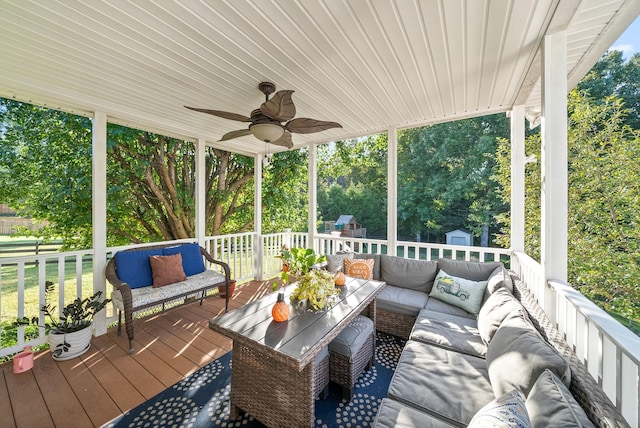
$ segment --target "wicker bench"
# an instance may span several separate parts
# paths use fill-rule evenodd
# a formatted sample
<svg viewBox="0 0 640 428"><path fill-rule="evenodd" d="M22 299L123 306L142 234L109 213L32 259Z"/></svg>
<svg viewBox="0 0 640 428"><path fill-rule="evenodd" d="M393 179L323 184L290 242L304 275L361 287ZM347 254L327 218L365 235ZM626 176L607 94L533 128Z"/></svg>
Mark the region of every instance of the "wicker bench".
<svg viewBox="0 0 640 428"><path fill-rule="evenodd" d="M196 245L199 249L200 257L204 257L210 264L218 265L220 271L208 269L196 274L187 276L186 280L156 288L151 285L133 287L121 280L118 274L122 277L126 277L122 267L118 270L116 254L110 260L106 267L106 279L115 287L111 295L114 306L118 312L118 334L121 335L122 312L124 312L126 330L129 342L129 353L134 353L134 346L133 342L134 336L133 313L154 307L162 306L162 310L167 302L186 301L190 297L200 298L200 305L209 290L217 290L218 286L230 286L230 269L226 263L214 259L205 249L194 244L185 245ZM144 260L144 254L151 252L165 251L178 248L176 244L159 245L133 248L119 252L132 258L137 257ZM225 313L228 309L229 293L225 295ZM146 252L137 254L134 252Z"/></svg>

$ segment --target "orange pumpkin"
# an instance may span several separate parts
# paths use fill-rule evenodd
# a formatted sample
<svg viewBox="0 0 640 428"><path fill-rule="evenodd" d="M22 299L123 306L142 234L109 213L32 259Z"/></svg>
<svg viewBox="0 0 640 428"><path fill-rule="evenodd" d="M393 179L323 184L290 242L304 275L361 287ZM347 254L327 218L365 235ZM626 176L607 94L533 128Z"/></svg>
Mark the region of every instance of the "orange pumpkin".
<svg viewBox="0 0 640 428"><path fill-rule="evenodd" d="M275 322L282 322L287 321L290 313L290 308L288 304L284 300L284 293L279 293L277 298L277 302L275 304L272 309L272 316Z"/></svg>
<svg viewBox="0 0 640 428"><path fill-rule="evenodd" d="M346 277L344 273L340 271L337 271L334 277L335 285L338 286L344 286L346 282Z"/></svg>

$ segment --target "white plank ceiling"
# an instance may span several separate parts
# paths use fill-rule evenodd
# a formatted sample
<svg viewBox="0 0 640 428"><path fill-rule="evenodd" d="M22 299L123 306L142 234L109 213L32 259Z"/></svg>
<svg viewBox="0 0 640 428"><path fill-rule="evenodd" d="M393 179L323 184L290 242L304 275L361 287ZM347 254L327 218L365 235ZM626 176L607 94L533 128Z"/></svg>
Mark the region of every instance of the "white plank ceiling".
<svg viewBox="0 0 640 428"><path fill-rule="evenodd" d="M532 115L540 110L540 45L545 34L566 29L568 43L569 87L573 87L640 12L639 0L395 0L108 0L0 0L0 96L86 115L103 110L111 122L187 139L205 138L208 144L245 154L263 152L266 146L251 135L223 143L216 142L225 133L248 125L184 109L184 105L228 111L248 115L265 100L257 88L260 81L271 81L280 89L292 89L298 116L340 122L343 128L292 137L296 147L372 134L394 127L402 128L509 110L514 104L525 104Z"/></svg>

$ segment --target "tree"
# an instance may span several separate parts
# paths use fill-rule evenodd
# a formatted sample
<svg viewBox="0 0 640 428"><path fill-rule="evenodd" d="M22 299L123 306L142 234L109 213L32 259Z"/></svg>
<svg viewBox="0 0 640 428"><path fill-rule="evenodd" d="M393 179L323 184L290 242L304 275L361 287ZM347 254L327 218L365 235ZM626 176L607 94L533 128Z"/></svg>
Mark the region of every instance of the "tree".
<svg viewBox="0 0 640 428"><path fill-rule="evenodd" d="M637 318L640 313L640 291L637 286L640 282L640 230L638 226L640 222L640 133L624 123L626 114L623 101L620 97L609 96L597 101L574 89L569 95L568 170L569 187L568 238L568 278L570 283L588 297L607 309L628 317ZM538 259L540 250L540 168L537 164L526 169L526 197L525 202L527 253ZM501 167L499 177L504 189L502 196L507 202L509 174L506 168L509 155L508 142L502 140L499 158ZM527 154L534 153L540 158L540 135L529 136L526 142ZM501 242L508 243L509 228L506 220Z"/></svg>
<svg viewBox="0 0 640 428"><path fill-rule="evenodd" d="M353 215L367 230L367 236L386 238L387 209L386 205L387 197L387 134L380 134L364 138L348 140L318 147L318 206L320 213L319 218L329 221L336 220L340 215L345 214Z"/></svg>
<svg viewBox="0 0 640 428"><path fill-rule="evenodd" d="M399 234L414 236L419 233L427 234L427 240L441 242L446 231L459 228L468 228L478 237L489 228L498 227L493 217L506 209L496 194L497 185L491 180L495 163L496 138L508 135L508 120L504 115L498 114L400 131L398 136Z"/></svg>
<svg viewBox="0 0 640 428"><path fill-rule="evenodd" d="M626 63L620 50L607 51L577 86L577 90L587 92L592 99L593 103L599 104L605 102L608 96L615 95L621 99L627 112L623 119L623 123L636 130L640 129L640 54L636 53Z"/></svg>
<svg viewBox="0 0 640 428"><path fill-rule="evenodd" d="M62 237L67 248L91 248L91 122L86 118L0 98L0 120L2 127L0 154L0 175L3 185L0 189L0 199L17 209L21 215L46 220L51 224L37 233L44 238ZM194 147L192 143L115 125L108 124L108 244L115 245L133 242L147 242L194 237L195 189ZM253 159L212 148L206 148L206 209L207 233L212 235L249 230L253 224ZM289 174L287 159L299 162L301 158L294 154L281 155L283 161L273 164L267 176L281 179ZM277 212L282 199L271 199L267 190L268 212Z"/></svg>

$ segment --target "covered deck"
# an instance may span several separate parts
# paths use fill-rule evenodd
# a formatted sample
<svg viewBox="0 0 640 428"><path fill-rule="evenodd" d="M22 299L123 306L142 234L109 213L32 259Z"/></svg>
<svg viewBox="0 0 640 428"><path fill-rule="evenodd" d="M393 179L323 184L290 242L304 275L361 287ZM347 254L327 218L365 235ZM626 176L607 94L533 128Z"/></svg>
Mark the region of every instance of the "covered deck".
<svg viewBox="0 0 640 428"><path fill-rule="evenodd" d="M0 259L0 269L9 264L18 266L18 315L24 315L25 266L35 260L41 264L38 282L43 296L46 257L53 257L61 265L75 259L76 289L82 293L82 257L91 255L93 290L109 292L104 275L106 260L121 248L107 248L107 122L114 123L194 142L197 183L195 192L196 226L194 240L207 247L213 256L231 262L236 280L261 280L277 269L273 256L284 241L331 254L346 243L357 251L394 253L407 257L435 257L451 247L402 242L397 237L397 130L495 113L510 113L512 150L511 245L509 249L455 248L463 259L483 258L491 251L506 257L593 376L632 427L640 425L640 340L567 284L567 94L640 13L640 2L635 0L437 1L342 1L290 0L142 3L124 0L111 2L0 0L0 96L91 117L93 126L92 216L93 244L91 249L34 258ZM219 302L209 299L203 308L190 305L141 322L140 353L129 357L107 326L111 319L103 313L97 321L93 350L78 360L55 364L42 354L42 371L27 375L23 390L4 366L0 406L10 402L14 425L29 426L31 416L44 426L38 415L55 422L67 416L27 410L57 401L77 400L86 425L99 424L214 358L231 344L217 341L205 327L208 318L220 312ZM247 114L264 100L256 87L260 81L273 81L279 89L295 90L296 104L304 116L339 122L343 126L315 134L295 134L292 147L309 151L309 233L263 235L262 220L262 167L265 156L286 148L259 141L250 134L222 143L220 137L242 125L184 109L187 105ZM387 238L383 241L325 236L316 232L316 145L383 132L388 134ZM255 217L253 232L228 236L207 236L205 225L205 147L227 150L254 158ZM541 262L524 255L524 118L534 125L542 123L542 153ZM106 397L114 386L104 372L126 377L119 367L165 366L179 354L181 369L162 376L161 369L129 386L129 393L105 401L83 402L85 392L98 384ZM259 281L247 288L247 299L266 291ZM19 336L18 346L1 350L0 356L18 352L28 342ZM165 333L182 323L190 339ZM60 290L65 288L65 268L58 268ZM32 343L44 343L43 335Z"/></svg>
<svg viewBox="0 0 640 428"><path fill-rule="evenodd" d="M201 307L197 301L165 311L153 316L135 320L137 353L129 356L126 335L118 336L115 327L108 329L108 333L93 339L90 350L81 357L63 362L54 362L48 350L36 354L34 368L28 373L14 376L11 363L0 365L0 426L7 428L16 427L54 426L61 427L88 427L101 426L125 412L149 399L230 350L232 346L231 340L209 329L208 320L224 312L224 299L213 296L204 300ZM250 281L238 287L229 303L230 310L240 307L271 292L271 284L265 281Z"/></svg>

